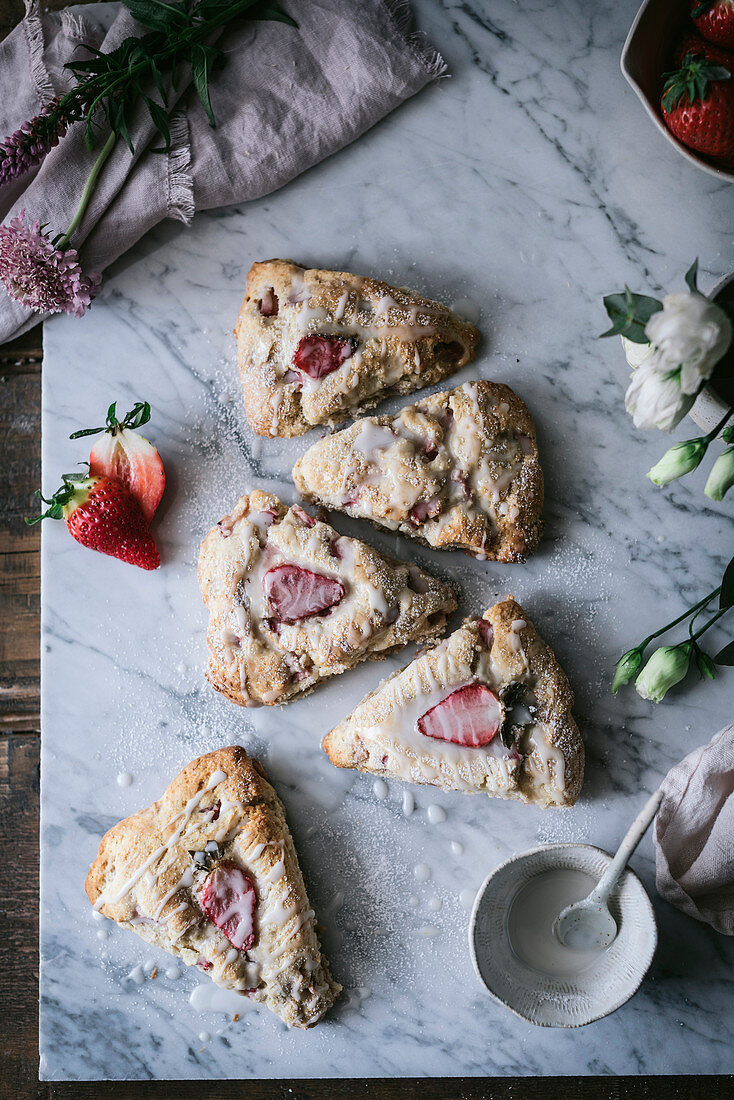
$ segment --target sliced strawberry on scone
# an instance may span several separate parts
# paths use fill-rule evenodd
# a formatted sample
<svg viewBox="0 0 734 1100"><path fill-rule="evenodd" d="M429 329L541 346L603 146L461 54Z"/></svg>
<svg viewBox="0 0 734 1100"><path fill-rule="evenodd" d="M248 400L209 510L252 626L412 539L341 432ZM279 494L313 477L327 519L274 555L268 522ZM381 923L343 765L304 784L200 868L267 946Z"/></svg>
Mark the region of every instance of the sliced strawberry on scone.
<svg viewBox="0 0 734 1100"><path fill-rule="evenodd" d="M503 707L499 697L485 685L477 682L463 686L453 692L418 719L417 728L424 736L451 743L473 747L480 747L490 743L498 731L503 721Z"/></svg>
<svg viewBox="0 0 734 1100"><path fill-rule="evenodd" d="M549 806L573 805L582 785L584 749L571 712L573 697L567 681L550 648L541 640L522 609L510 596L486 612L482 619L468 618L455 633L390 677L364 699L351 714L326 736L322 745L333 764L396 779L470 793L478 792Z"/></svg>
<svg viewBox="0 0 734 1100"><path fill-rule="evenodd" d="M317 380L338 369L342 363L353 355L357 347L356 338L342 338L332 335L313 334L302 338L299 342L293 357L293 365L312 379Z"/></svg>
<svg viewBox="0 0 734 1100"><path fill-rule="evenodd" d="M250 877L234 863L222 861L216 864L206 879L201 896L202 907L211 921L218 927L237 950L248 951L255 941L255 912L257 899L254 885Z"/></svg>
<svg viewBox="0 0 734 1100"><path fill-rule="evenodd" d="M319 615L340 602L344 595L344 587L338 580L293 564L282 564L268 571L263 578L263 585L266 598L273 612L283 623L292 624L315 615Z"/></svg>
<svg viewBox="0 0 734 1100"><path fill-rule="evenodd" d="M165 471L157 448L135 429L150 421L150 405L146 402L138 402L120 421L116 416L116 402L109 406L105 427L79 430L71 434L71 440L102 433L91 449L89 461L91 475L115 478L125 484L139 503L148 524L150 522L160 502L165 486Z"/></svg>
<svg viewBox="0 0 734 1100"><path fill-rule="evenodd" d="M377 659L409 642L430 642L439 637L456 600L452 588L416 567L384 557L365 542L343 536L296 505L288 509L274 496L256 491L241 498L230 515L219 521L202 543L199 567L199 583L210 614L207 639L211 654L207 677L214 688L242 706L276 705L301 696L327 678L351 668L365 659Z"/></svg>

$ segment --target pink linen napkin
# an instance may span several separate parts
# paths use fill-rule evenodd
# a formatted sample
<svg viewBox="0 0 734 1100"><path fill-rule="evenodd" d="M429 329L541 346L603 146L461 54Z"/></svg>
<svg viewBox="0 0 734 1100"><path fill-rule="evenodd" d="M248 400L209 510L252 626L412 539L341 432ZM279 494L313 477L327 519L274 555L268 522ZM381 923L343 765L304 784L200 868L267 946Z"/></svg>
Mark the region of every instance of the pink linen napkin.
<svg viewBox="0 0 734 1100"><path fill-rule="evenodd" d="M166 156L149 152L162 141L142 107L131 126L135 156L119 141L106 165L74 241L85 271L102 271L164 217L189 222L195 211L246 201L274 191L310 167L347 145L446 70L441 57L418 35L409 32L410 11L401 0L284 0L283 5L298 22L298 30L278 22L234 22L217 41L226 53L226 64L212 75L210 90L217 127L212 129L192 88L180 81L178 97L170 98L172 147ZM0 142L69 84L62 64L79 56L74 47L83 39L107 51L142 29L121 4L107 33L94 26L94 7L56 14L40 12L37 0L28 0L27 18L0 44ZM0 220L6 222L21 210L60 233L69 225L91 166L109 131L102 125L95 152L85 149L82 124L76 124L36 170L0 188ZM0 344L35 324L42 317L11 299L0 284Z"/></svg>
<svg viewBox="0 0 734 1100"><path fill-rule="evenodd" d="M692 752L669 772L662 784L664 798L655 820L654 839L656 854L656 887L662 897L694 918L708 924L723 934L734 935L734 723L717 733L709 744Z"/></svg>

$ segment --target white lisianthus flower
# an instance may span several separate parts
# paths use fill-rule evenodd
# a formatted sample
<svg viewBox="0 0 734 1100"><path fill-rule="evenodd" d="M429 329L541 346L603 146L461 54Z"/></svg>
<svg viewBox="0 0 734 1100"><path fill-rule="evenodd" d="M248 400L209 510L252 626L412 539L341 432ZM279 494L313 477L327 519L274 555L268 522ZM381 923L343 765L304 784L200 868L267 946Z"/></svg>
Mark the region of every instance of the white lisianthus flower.
<svg viewBox="0 0 734 1100"><path fill-rule="evenodd" d="M644 364L654 353L654 349L651 344L647 343L640 344L633 341L624 336L621 337L626 359L630 367L636 369Z"/></svg>
<svg viewBox="0 0 734 1100"><path fill-rule="evenodd" d="M694 404L695 394L683 394L679 382L679 372L675 370L662 371L657 356L653 355L634 371L631 382L625 396L625 408L633 417L635 427L643 429L657 428L664 431L672 431Z"/></svg>
<svg viewBox="0 0 734 1100"><path fill-rule="evenodd" d="M702 381L709 378L715 366L729 347L732 337L731 322L723 310L699 293L675 293L664 297L662 310L653 313L645 326L645 333L654 349L654 360L659 371L666 373L680 368L679 386L683 394L696 394Z"/></svg>

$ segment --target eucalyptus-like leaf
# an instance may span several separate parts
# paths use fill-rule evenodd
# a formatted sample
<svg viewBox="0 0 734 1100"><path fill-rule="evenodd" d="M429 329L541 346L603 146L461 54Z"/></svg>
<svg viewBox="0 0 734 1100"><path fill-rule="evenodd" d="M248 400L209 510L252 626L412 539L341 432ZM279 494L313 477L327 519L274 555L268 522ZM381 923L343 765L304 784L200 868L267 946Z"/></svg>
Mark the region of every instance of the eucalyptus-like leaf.
<svg viewBox="0 0 734 1100"><path fill-rule="evenodd" d="M734 666L734 640L723 647L715 656L713 660L717 664L727 666Z"/></svg>
<svg viewBox="0 0 734 1100"><path fill-rule="evenodd" d="M722 580L719 598L719 607L722 609L734 606L734 557L732 557L725 570Z"/></svg>
<svg viewBox="0 0 734 1100"><path fill-rule="evenodd" d="M685 274L685 281L691 293L698 293L697 281L698 269L698 258L696 258L691 266Z"/></svg>
<svg viewBox="0 0 734 1100"><path fill-rule="evenodd" d="M646 325L652 315L662 309L662 302L652 297L633 293L628 286L624 291L605 296L603 302L608 315L613 325L600 336L605 337L618 335L623 336L635 343L644 344L649 343L645 330Z"/></svg>

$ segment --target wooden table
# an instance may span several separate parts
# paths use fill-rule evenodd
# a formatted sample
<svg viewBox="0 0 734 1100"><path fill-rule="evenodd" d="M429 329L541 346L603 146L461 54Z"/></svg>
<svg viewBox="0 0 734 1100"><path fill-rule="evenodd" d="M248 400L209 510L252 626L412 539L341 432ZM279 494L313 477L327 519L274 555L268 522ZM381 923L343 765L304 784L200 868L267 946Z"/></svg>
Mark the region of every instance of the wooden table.
<svg viewBox="0 0 734 1100"><path fill-rule="evenodd" d="M246 1096L252 1100L338 1100L345 1098L445 1100L537 1100L554 1097L563 1100L689 1100L700 1097L715 1100L734 1097L734 1078L660 1078L440 1079L436 1080L263 1082L211 1084L197 1082L65 1085L39 1085L37 1081L38 903L38 838L40 721L39 669L40 595L40 529L24 525L24 517L38 511L34 493L40 486L40 420L42 337L40 325L19 339L0 348L0 433L4 471L0 525L1 592L0 639L0 844L3 871L0 878L0 1017L3 1021L3 1059L0 1069L0 1097L128 1097L185 1098ZM22 0L0 0L0 34L2 38L22 15ZM61 0L51 0L50 7L63 7Z"/></svg>

